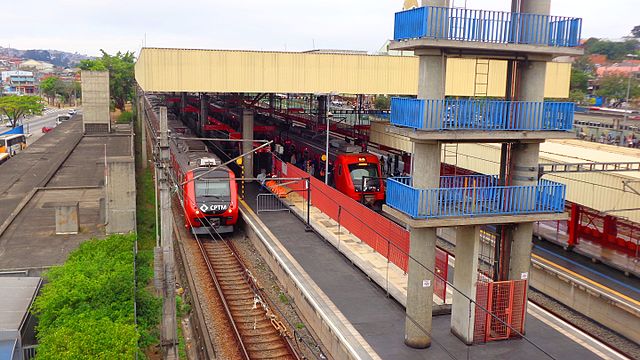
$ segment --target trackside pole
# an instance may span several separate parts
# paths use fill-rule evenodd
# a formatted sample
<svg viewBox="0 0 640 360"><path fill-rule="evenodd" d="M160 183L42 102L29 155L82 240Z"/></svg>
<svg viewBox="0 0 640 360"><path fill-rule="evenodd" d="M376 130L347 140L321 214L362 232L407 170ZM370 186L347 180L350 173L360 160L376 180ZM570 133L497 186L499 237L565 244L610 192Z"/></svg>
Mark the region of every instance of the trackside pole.
<svg viewBox="0 0 640 360"><path fill-rule="evenodd" d="M160 208L160 220L162 259L162 271L164 278L162 284L162 291L163 301L161 331L161 345L163 349L163 358L169 360L178 360L178 349L175 292L174 257L172 239L172 226L173 222L171 204L171 200L168 170L169 172L169 136L166 107L159 107L159 113L160 131L159 148L160 160L158 166L160 167L159 176Z"/></svg>

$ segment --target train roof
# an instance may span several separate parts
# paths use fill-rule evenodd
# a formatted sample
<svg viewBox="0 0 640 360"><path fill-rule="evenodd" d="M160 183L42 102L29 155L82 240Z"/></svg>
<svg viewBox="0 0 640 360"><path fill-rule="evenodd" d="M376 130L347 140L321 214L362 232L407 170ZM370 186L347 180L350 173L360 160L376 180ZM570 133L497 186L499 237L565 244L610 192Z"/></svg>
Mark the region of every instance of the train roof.
<svg viewBox="0 0 640 360"><path fill-rule="evenodd" d="M199 168L205 168L219 165L224 162L215 154L209 151L204 141L193 139L187 139L190 137L196 137L187 126L178 120L171 114L168 120L168 125L171 135L170 148L175 160L181 168L183 172L190 171ZM225 165L221 170L230 170Z"/></svg>

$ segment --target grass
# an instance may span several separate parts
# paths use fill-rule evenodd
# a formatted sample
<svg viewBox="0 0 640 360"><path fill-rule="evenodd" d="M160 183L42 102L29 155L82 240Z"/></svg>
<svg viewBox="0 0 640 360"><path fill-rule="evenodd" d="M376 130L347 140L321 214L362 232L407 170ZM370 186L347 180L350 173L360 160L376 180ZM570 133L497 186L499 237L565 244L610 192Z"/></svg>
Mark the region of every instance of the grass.
<svg viewBox="0 0 640 360"><path fill-rule="evenodd" d="M155 194L153 171L148 168L141 171L141 139L136 135L136 162L138 171L136 176L137 200L137 231L138 253L136 259L137 264L136 272L138 287L137 301L140 320L140 327L144 329L139 345L141 351L145 351L159 344L159 329L158 325L160 321L162 300L153 294L151 287L151 282L153 278L153 250L156 243L156 231L154 202Z"/></svg>

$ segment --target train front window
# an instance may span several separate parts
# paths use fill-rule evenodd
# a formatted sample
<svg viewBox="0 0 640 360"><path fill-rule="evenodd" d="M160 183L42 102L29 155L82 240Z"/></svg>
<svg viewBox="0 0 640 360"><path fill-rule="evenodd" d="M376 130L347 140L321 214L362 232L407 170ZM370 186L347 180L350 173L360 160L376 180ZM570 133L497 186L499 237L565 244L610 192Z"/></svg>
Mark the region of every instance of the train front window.
<svg viewBox="0 0 640 360"><path fill-rule="evenodd" d="M212 197L223 198L230 197L230 192L229 181L221 178L222 179L208 180L195 180L195 191L196 197Z"/></svg>
<svg viewBox="0 0 640 360"><path fill-rule="evenodd" d="M357 163L348 165L349 172L354 185L356 191L363 191L363 185L370 189L373 186L377 187L378 182L371 178L379 178L378 167L376 164L368 163ZM366 180L365 184L363 184L363 179L367 179ZM365 188L364 191L368 191Z"/></svg>

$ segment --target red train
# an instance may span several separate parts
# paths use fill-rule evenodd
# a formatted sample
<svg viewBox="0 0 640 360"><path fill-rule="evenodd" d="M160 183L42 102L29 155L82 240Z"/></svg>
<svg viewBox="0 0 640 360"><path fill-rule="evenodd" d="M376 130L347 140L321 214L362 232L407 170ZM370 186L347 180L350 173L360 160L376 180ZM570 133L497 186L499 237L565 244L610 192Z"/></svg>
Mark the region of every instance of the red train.
<svg viewBox="0 0 640 360"><path fill-rule="evenodd" d="M384 184L379 157L372 154L360 152L361 148L339 139L330 140L329 158L330 176L335 188L353 199L369 206L380 206L385 196ZM318 141L313 140L322 137L324 140L324 135L309 139L302 134L289 132L283 135L287 140L276 139L284 145L281 154L285 161L291 162L320 179L324 179L324 163L321 158L325 151L325 147L321 146Z"/></svg>
<svg viewBox="0 0 640 360"><path fill-rule="evenodd" d="M189 228L194 234L203 235L215 233L231 233L238 219L238 194L235 174L226 166L211 170L221 164L221 160L214 154L209 152L204 142L197 140L188 140L172 139L170 146L171 159L176 182L180 183L183 189L183 204L185 219L185 227ZM169 127L173 134L181 134L189 136L188 129L176 120L169 120Z"/></svg>

